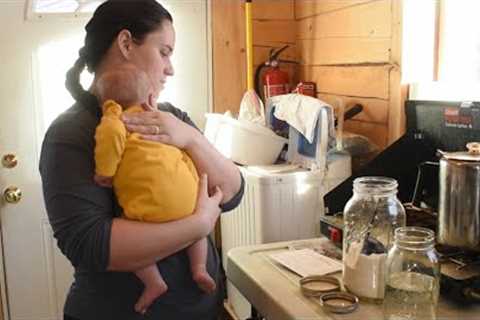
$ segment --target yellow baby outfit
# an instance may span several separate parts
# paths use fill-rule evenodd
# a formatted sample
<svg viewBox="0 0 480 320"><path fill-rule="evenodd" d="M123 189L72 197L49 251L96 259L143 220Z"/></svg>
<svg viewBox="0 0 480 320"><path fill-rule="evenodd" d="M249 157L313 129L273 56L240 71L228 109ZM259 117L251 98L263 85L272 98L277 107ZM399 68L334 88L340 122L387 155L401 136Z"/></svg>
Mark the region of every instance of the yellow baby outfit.
<svg viewBox="0 0 480 320"><path fill-rule="evenodd" d="M191 214L195 209L198 187L198 174L190 157L183 151L176 147L157 142L140 139L139 134L128 132L120 118L122 111L122 107L111 99L103 104L103 116L100 123L97 127L95 136L96 142L95 152L96 170L97 175L108 177L113 177L113 186L117 197L126 217L130 219L152 222L164 222L172 220L176 220ZM133 106L122 112L129 113L143 112L142 106Z"/></svg>

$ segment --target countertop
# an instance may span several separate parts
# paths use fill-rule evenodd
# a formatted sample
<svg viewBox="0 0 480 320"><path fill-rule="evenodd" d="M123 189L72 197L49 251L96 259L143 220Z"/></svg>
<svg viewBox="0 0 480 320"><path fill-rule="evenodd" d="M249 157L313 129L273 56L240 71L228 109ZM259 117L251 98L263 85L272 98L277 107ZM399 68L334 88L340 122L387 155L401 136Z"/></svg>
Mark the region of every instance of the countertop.
<svg viewBox="0 0 480 320"><path fill-rule="evenodd" d="M288 250L292 247L319 248L325 243L325 239L310 239L240 247L229 250L226 272L228 278L260 313L269 320L295 320L354 319L383 319L382 305L361 301L358 309L351 314L341 315L324 312L317 299L303 297L298 284L299 276L276 263L269 257L270 253ZM480 304L468 306L457 306L440 298L437 311L437 320L446 319L458 319L467 320L480 319ZM341 272L334 275L341 279Z"/></svg>

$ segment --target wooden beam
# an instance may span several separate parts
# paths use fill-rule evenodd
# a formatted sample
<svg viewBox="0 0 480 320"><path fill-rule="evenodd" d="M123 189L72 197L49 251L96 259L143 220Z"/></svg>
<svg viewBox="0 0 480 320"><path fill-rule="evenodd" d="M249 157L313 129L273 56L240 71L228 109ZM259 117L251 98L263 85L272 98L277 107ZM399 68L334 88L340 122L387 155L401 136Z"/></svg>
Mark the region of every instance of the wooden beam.
<svg viewBox="0 0 480 320"><path fill-rule="evenodd" d="M380 38L391 38L391 1L398 1L396 0L382 0L345 8L341 10L333 11L323 14L300 20L297 23L297 39L317 39L325 37L357 37Z"/></svg>
<svg viewBox="0 0 480 320"><path fill-rule="evenodd" d="M216 0L212 7L213 59L213 94L214 112L222 113L228 110L234 112L238 112L241 99L246 89L246 65L245 42L245 25L243 1Z"/></svg>
<svg viewBox="0 0 480 320"><path fill-rule="evenodd" d="M401 83L402 75L401 70L402 52L402 17L403 7L401 1L392 1L392 39L391 62L394 67L390 70L389 81L390 92L389 96L390 102L388 128L388 144L391 144L403 135L406 126L404 104L405 97L402 93L402 87Z"/></svg>
<svg viewBox="0 0 480 320"><path fill-rule="evenodd" d="M402 22L403 10L402 1L395 0L391 2L391 23L392 27L391 42L391 53L390 62L395 65L401 68L402 56Z"/></svg>
<svg viewBox="0 0 480 320"><path fill-rule="evenodd" d="M388 144L390 145L403 135L406 125L405 121L404 100L402 97L401 74L399 68L393 68L390 72L390 104L389 109L388 132Z"/></svg>

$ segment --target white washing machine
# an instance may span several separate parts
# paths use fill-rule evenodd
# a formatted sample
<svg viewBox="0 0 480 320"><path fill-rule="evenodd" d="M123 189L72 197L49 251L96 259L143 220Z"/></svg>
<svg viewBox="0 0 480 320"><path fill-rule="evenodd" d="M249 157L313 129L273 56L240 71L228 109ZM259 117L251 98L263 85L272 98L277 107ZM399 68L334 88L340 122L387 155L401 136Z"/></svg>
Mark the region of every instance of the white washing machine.
<svg viewBox="0 0 480 320"><path fill-rule="evenodd" d="M222 248L222 261L225 269L228 251L234 247L289 240L312 238L319 236L319 230L320 216L324 213L323 195L351 176L351 160L348 154L340 152L333 152L326 157L326 165L323 170L308 170L299 168L295 165L283 165L239 167L245 179L245 193L241 203L235 210L221 215ZM231 283L227 280L227 287L228 301L239 319L247 319L250 315L251 308L249 303Z"/></svg>

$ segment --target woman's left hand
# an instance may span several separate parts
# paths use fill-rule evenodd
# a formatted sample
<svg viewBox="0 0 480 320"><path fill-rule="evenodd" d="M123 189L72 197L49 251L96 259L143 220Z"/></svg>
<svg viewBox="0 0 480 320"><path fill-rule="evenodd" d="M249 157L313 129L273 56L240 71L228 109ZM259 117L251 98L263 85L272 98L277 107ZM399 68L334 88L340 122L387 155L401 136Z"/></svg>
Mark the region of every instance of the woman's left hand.
<svg viewBox="0 0 480 320"><path fill-rule="evenodd" d="M199 131L180 120L171 113L155 110L157 111L147 111L139 113L122 115L122 119L129 131L141 134L144 139L163 143L175 146L181 149L188 149L192 144L200 133Z"/></svg>

